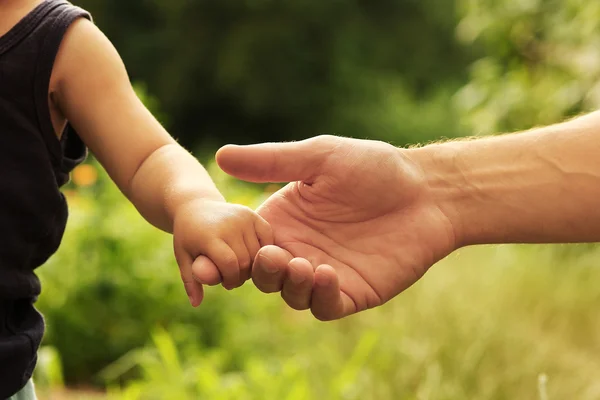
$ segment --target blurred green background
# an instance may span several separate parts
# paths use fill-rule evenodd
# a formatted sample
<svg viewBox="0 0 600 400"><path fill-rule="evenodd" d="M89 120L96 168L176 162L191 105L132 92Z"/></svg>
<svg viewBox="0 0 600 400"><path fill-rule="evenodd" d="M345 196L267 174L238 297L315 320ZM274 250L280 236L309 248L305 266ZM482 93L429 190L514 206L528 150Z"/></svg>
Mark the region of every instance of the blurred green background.
<svg viewBox="0 0 600 400"><path fill-rule="evenodd" d="M290 399L600 399L600 294L598 290L600 251L594 246L494 246L463 249L439 263L417 285L383 307L332 323L317 322L308 313L289 310L277 295L261 295L250 283L232 292L212 287L199 310L188 305L172 255L171 238L143 222L94 161L77 169L66 192L72 213L62 248L39 272L45 287L38 303L47 320L48 328L36 373L40 399ZM220 144L301 139L323 133L385 140L400 146L447 138L521 130L596 109L600 103L600 2L577 0L301 0L79 0L74 3L92 11L95 21L119 49L140 96L175 137L203 161L228 199L255 207L277 187L247 185L224 176L211 159Z"/></svg>

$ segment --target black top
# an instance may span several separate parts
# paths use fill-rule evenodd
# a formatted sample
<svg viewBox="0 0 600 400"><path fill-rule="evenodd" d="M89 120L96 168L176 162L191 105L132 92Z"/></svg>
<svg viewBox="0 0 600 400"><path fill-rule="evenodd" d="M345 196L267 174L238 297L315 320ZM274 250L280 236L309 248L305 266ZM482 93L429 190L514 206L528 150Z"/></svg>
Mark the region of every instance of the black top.
<svg viewBox="0 0 600 400"><path fill-rule="evenodd" d="M33 270L41 265L57 250L63 235L68 214L66 200L58 188L68 182L70 171L86 157L86 148L75 132L68 126L59 141L53 129L48 102L49 83L57 51L68 27L78 18L91 18L88 13L63 0L45 0L0 39L0 400L9 397L22 388L31 376L36 362L36 355L44 330L44 321L33 305L40 292L40 283Z"/></svg>

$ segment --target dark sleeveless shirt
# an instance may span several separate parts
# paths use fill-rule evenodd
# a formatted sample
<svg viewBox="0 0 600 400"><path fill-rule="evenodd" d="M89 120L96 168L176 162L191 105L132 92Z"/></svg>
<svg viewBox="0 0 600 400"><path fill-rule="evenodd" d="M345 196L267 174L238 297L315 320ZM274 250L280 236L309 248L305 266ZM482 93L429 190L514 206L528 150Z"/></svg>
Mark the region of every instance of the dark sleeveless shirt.
<svg viewBox="0 0 600 400"><path fill-rule="evenodd" d="M63 235L68 214L66 200L58 188L68 182L70 171L86 157L86 147L69 125L59 140L54 132L48 102L49 84L55 58L62 40L69 26L80 17L91 19L88 13L63 0L45 0L0 39L0 400L9 397L22 388L31 376L37 359L36 354L44 332L44 321L33 305L40 292L40 283L33 270L41 265L57 250Z"/></svg>

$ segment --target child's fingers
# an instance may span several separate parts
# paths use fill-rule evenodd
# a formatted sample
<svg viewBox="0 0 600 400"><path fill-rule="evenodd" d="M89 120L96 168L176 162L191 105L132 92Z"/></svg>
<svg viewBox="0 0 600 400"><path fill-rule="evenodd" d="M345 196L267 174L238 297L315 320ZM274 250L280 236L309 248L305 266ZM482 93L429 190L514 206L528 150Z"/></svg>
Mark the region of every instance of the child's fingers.
<svg viewBox="0 0 600 400"><path fill-rule="evenodd" d="M254 225L261 247L274 244L274 237L272 229L269 223L265 219L258 215L255 220Z"/></svg>
<svg viewBox="0 0 600 400"><path fill-rule="evenodd" d="M253 261L256 255L262 246L257 235L256 230L251 229L245 232L244 237L244 241L249 254L252 261Z"/></svg>
<svg viewBox="0 0 600 400"><path fill-rule="evenodd" d="M251 263L248 269L240 272L241 279L245 281L250 279L252 270L252 265L255 259L255 258L261 247L255 230L251 229L250 231L246 231L244 235L244 241L250 257Z"/></svg>
<svg viewBox="0 0 600 400"><path fill-rule="evenodd" d="M203 255L199 255L193 263L192 268L193 276L197 282L208 285L213 286L220 284L222 282L222 278L218 269L216 265L207 257Z"/></svg>
<svg viewBox="0 0 600 400"><path fill-rule="evenodd" d="M239 267L237 255L228 244L221 240L214 240L208 248L207 247L206 255L217 267L222 277L223 287L229 289L238 286L239 278Z"/></svg>
<svg viewBox="0 0 600 400"><path fill-rule="evenodd" d="M192 306L197 307L202 302L204 295L203 286L193 278L192 268L193 260L189 254L182 248L176 245L175 246L175 255L180 271L181 278L183 282L186 293Z"/></svg>
<svg viewBox="0 0 600 400"><path fill-rule="evenodd" d="M243 237L239 236L234 240L227 242L235 254L237 258L239 269L239 274L237 280L233 286L230 285L226 286L226 289L232 289L240 286L249 278L250 274L252 259L246 245Z"/></svg>

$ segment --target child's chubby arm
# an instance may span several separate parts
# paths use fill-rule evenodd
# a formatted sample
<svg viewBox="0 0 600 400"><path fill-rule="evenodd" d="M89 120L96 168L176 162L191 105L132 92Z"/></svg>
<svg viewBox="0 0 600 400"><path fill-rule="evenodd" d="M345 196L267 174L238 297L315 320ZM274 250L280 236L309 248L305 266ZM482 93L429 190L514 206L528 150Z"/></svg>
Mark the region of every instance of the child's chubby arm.
<svg viewBox="0 0 600 400"><path fill-rule="evenodd" d="M202 165L169 135L140 101L132 88L125 68L117 52L107 38L88 20L80 19L71 26L61 45L54 67L50 88L51 103L71 124L120 189L150 223L163 230L174 234L174 250L184 284L192 305L197 306L203 298L202 285L192 278L192 265L199 276L204 276L203 283L216 284L222 281L224 287L229 289L242 285L250 276L251 264L260 247L271 243L273 239L269 224L248 207L226 203Z"/></svg>

